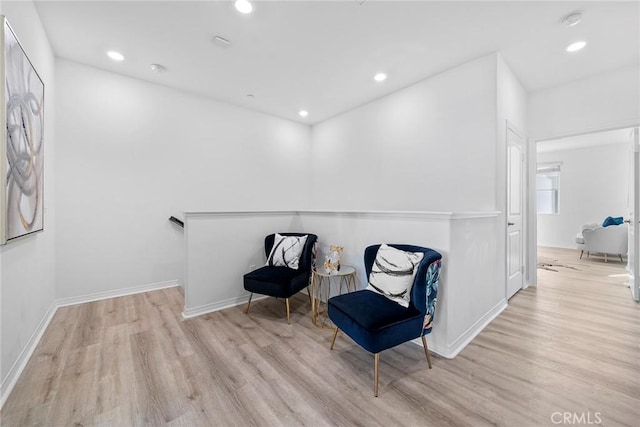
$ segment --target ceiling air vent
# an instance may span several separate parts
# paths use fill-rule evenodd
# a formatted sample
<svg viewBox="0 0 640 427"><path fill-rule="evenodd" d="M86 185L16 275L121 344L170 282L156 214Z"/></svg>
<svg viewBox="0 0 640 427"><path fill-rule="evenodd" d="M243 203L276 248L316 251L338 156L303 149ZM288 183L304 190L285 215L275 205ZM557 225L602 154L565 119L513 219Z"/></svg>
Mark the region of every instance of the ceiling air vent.
<svg viewBox="0 0 640 427"><path fill-rule="evenodd" d="M231 42L227 39L224 38L220 36L215 36L213 40L213 43L219 47L223 48L224 49L228 48L231 44Z"/></svg>

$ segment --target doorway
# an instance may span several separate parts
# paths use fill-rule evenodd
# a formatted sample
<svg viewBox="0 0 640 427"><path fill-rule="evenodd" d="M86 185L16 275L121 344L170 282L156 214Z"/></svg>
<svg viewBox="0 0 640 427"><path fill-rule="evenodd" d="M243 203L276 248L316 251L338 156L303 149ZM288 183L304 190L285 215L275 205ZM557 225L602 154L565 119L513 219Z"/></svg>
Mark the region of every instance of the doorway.
<svg viewBox="0 0 640 427"><path fill-rule="evenodd" d="M637 278L637 253L634 249L633 220L638 189L634 182L639 167L634 164L632 132L635 128L624 128L536 142L536 163L533 182L536 203L537 257L537 273L541 270L558 271L568 269L588 271L601 266L610 270L611 277L616 277L633 287L633 277ZM615 224L608 227L602 227L607 217L627 220L626 224Z"/></svg>

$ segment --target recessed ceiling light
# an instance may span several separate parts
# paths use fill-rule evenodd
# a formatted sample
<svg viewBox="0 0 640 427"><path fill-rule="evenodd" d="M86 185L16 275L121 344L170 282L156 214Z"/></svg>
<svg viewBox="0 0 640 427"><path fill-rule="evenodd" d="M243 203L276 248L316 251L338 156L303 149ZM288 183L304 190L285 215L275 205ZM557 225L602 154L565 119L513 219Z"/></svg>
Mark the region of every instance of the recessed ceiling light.
<svg viewBox="0 0 640 427"><path fill-rule="evenodd" d="M581 22L583 14L581 11L575 11L568 15L563 18L561 22L566 26L571 27L576 25Z"/></svg>
<svg viewBox="0 0 640 427"><path fill-rule="evenodd" d="M246 95L246 97L251 99L255 98L255 95L250 93Z"/></svg>
<svg viewBox="0 0 640 427"><path fill-rule="evenodd" d="M379 73L374 76L374 80L377 82L381 82L387 79L387 75L384 73Z"/></svg>
<svg viewBox="0 0 640 427"><path fill-rule="evenodd" d="M236 0L234 4L236 9L237 10L241 13L246 14L250 14L253 10L253 5L247 0Z"/></svg>
<svg viewBox="0 0 640 427"><path fill-rule="evenodd" d="M122 61L124 60L124 56L120 53L116 51L108 51L107 54L112 60L117 61Z"/></svg>
<svg viewBox="0 0 640 427"><path fill-rule="evenodd" d="M576 52L582 49L586 46L586 42L584 41L578 41L569 45L566 49L567 52Z"/></svg>
<svg viewBox="0 0 640 427"><path fill-rule="evenodd" d="M309 113L307 112L309 111L304 110L300 110L299 113L300 116L303 117L307 117Z"/></svg>

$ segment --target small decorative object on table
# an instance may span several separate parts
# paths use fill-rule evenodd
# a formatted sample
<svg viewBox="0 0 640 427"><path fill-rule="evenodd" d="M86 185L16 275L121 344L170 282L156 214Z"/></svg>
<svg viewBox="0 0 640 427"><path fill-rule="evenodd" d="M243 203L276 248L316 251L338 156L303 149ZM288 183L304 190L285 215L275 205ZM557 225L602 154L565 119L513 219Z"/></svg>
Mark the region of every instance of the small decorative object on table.
<svg viewBox="0 0 640 427"><path fill-rule="evenodd" d="M328 253L327 254L323 265L326 273L334 274L340 270L340 258L343 251L343 247L334 245L331 245Z"/></svg>

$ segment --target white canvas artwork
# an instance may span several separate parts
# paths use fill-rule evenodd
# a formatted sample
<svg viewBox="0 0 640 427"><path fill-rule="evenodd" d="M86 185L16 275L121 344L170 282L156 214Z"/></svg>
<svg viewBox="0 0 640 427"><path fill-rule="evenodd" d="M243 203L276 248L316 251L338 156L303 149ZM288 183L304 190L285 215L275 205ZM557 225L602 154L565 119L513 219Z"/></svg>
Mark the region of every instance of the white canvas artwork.
<svg viewBox="0 0 640 427"><path fill-rule="evenodd" d="M3 102L5 106L4 121L2 128L5 137L2 146L2 171L0 188L3 196L2 205L2 230L0 243L5 243L12 239L43 230L43 165L44 85L8 23L3 17L3 65L2 70L5 86Z"/></svg>

